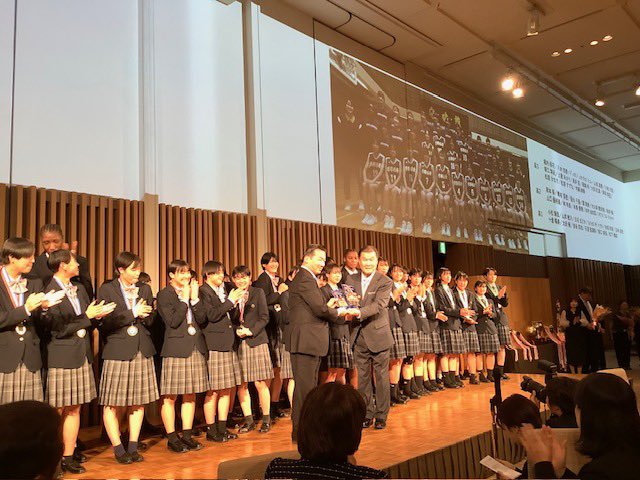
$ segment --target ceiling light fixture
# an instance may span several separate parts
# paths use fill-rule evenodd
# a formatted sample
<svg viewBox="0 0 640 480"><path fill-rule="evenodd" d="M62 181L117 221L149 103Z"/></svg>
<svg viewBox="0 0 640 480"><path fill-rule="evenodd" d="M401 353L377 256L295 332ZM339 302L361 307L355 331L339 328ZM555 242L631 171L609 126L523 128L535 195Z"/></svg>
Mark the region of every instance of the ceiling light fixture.
<svg viewBox="0 0 640 480"><path fill-rule="evenodd" d="M530 9L530 13L527 25L527 33L526 31L527 36L535 36L539 34L540 26L540 12L535 6Z"/></svg>
<svg viewBox="0 0 640 480"><path fill-rule="evenodd" d="M601 107L605 105L605 103L604 99L600 98L597 98L594 103L596 107Z"/></svg>
<svg viewBox="0 0 640 480"><path fill-rule="evenodd" d="M510 73L501 81L501 87L502 91L512 91L515 85L515 80L514 76Z"/></svg>
<svg viewBox="0 0 640 480"><path fill-rule="evenodd" d="M569 54L573 52L573 49L571 48L566 48L564 51L565 54Z"/></svg>
<svg viewBox="0 0 640 480"><path fill-rule="evenodd" d="M613 36L611 35L607 35L602 38L602 40L605 42L607 42L613 39Z"/></svg>
<svg viewBox="0 0 640 480"><path fill-rule="evenodd" d="M562 54L558 51L554 51L551 55L553 57L557 57L561 55Z"/></svg>
<svg viewBox="0 0 640 480"><path fill-rule="evenodd" d="M514 88L512 92L513 98L518 99L523 97L524 95L524 90L523 88L518 86L519 87Z"/></svg>
<svg viewBox="0 0 640 480"><path fill-rule="evenodd" d="M640 85L638 85L635 91L635 95L638 96L640 96Z"/></svg>
<svg viewBox="0 0 640 480"><path fill-rule="evenodd" d="M599 43L598 40L592 40L590 43L591 46L599 45L597 44Z"/></svg>

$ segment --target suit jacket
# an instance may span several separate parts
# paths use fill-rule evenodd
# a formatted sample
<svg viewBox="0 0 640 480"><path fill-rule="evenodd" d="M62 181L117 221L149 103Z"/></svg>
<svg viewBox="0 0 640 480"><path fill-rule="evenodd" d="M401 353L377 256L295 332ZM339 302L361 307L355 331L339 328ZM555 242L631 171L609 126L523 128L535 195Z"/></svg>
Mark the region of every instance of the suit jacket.
<svg viewBox="0 0 640 480"><path fill-rule="evenodd" d="M460 310L455 301L455 297L453 294L453 289L450 289L455 302L452 303L448 295L440 283L435 290L435 301L437 310L443 312L448 318L448 320L440 325L440 329L456 330L460 330L461 324Z"/></svg>
<svg viewBox="0 0 640 480"><path fill-rule="evenodd" d="M486 295L485 296L487 303L493 307L492 314L488 315L483 313L484 307L480 302L478 295L474 295L473 309L477 312L476 320L478 323L476 326L476 331L480 334L493 334L497 335L498 331L494 320L497 316L497 309L494 302Z"/></svg>
<svg viewBox="0 0 640 480"><path fill-rule="evenodd" d="M260 288L249 287L248 292L248 298L244 307L243 320L243 324L251 331L253 335L242 339L236 336L238 343L244 341L251 347L255 347L262 344L268 343L268 338L266 328L269 321L269 316L268 309L264 292ZM240 301L233 310L231 317L234 325L240 326L241 311L240 310Z"/></svg>
<svg viewBox="0 0 640 480"><path fill-rule="evenodd" d="M462 301L462 296L458 289L455 286L452 290L454 293L454 297L456 304L457 308L461 309L466 308ZM468 289L465 290L466 293L467 303L469 309L473 309L474 302L475 298L475 293ZM464 318L460 317L462 329L465 330L476 332L476 325L466 323ZM475 314L471 319L476 319Z"/></svg>
<svg viewBox="0 0 640 480"><path fill-rule="evenodd" d="M344 319L339 319L337 310L328 307L317 283L316 277L305 268L301 268L289 286L289 302L288 324L285 329L284 339L287 350L292 353L299 353L316 356L327 356L329 348L329 323L344 323Z"/></svg>
<svg viewBox="0 0 640 480"><path fill-rule="evenodd" d="M188 358L195 348L205 356L208 350L200 327L206 320L205 307L201 301L192 306L180 300L173 286L169 285L163 289L159 291L157 296L158 312L166 327L164 341L161 353L162 357ZM196 334L191 336L188 332L187 313L190 307L193 317L192 325L196 328Z"/></svg>
<svg viewBox="0 0 640 480"><path fill-rule="evenodd" d="M232 350L236 339L235 330L231 318L231 312L235 307L234 303L225 296L225 302L221 301L218 295L209 284L205 283L199 288L199 297L205 309L205 315L206 319L202 326L202 330L208 350L213 351L227 352ZM229 294L228 293L225 287L225 294Z"/></svg>
<svg viewBox="0 0 640 480"><path fill-rule="evenodd" d="M431 291L427 292L425 298L423 302L424 307L427 314L427 318L429 322L429 332L439 332L441 321L436 318L436 314L438 310L436 308L436 303L435 292Z"/></svg>
<svg viewBox="0 0 640 480"><path fill-rule="evenodd" d="M331 323L330 326L330 339L335 340L345 338L349 339L350 335L349 329L349 325L345 323L341 324ZM333 296L331 286L327 284L321 289L325 303L329 301Z"/></svg>
<svg viewBox="0 0 640 480"><path fill-rule="evenodd" d="M53 276L53 272L49 268L47 262L48 256L44 252L35 258L35 261L31 271L26 276L26 278L36 279L37 278L41 279L43 285L49 285ZM94 292L93 283L91 278L87 258L76 254L76 259L79 265L79 275L71 280L74 283L80 283L84 288L90 300L94 298Z"/></svg>
<svg viewBox="0 0 640 480"><path fill-rule="evenodd" d="M102 359L107 360L130 361L140 352L147 359L156 353L149 329L155 320L156 312L154 311L146 318L134 318L133 311L128 308L127 301L123 295L120 282L117 278L101 285L98 291L97 299L106 303L116 303L116 308L112 313L101 319L99 328L105 343L103 348ZM154 305L153 293L149 285L140 282L135 285L139 288L138 295L138 301L145 300L148 305ZM126 329L133 324L138 327L138 334L134 336L129 336Z"/></svg>
<svg viewBox="0 0 640 480"><path fill-rule="evenodd" d="M269 319L266 330L271 350L274 351L277 349L279 342L279 325L282 321L282 315L281 294L274 290L273 283L268 273L264 270L253 283L252 286L260 289L264 292L268 309ZM277 286L279 287L283 282L282 278L278 277Z"/></svg>
<svg viewBox="0 0 640 480"><path fill-rule="evenodd" d="M10 294L6 289L4 282L0 279L0 373L11 373L15 371L19 364L23 363L29 371L36 372L42 368L42 358L40 348L40 341L35 326L40 324L40 311L37 310L28 315L24 306L14 308ZM30 294L42 292L42 282L38 279L27 279L27 291L24 295L25 302ZM15 331L15 327L23 323L27 329L26 333L20 337Z"/></svg>
<svg viewBox="0 0 640 480"><path fill-rule="evenodd" d="M373 276L364 295L362 294L361 273L349 277L346 284L352 286L361 297L360 308L360 318L352 320L351 340L354 345L359 335L363 336L369 350L375 353L389 349L394 343L389 321L388 303L393 283L389 278L376 271Z"/></svg>
<svg viewBox="0 0 640 480"><path fill-rule="evenodd" d="M505 326L509 326L509 320L507 315L504 310L508 305L508 296L505 292L505 296L500 300L491 290L487 285L486 297L493 301L495 306L495 310L497 315L494 318L494 322L498 323ZM503 287L496 284L498 291Z"/></svg>
<svg viewBox="0 0 640 480"><path fill-rule="evenodd" d="M52 307L44 313L44 320L49 324L52 337L47 347L49 368L58 368L73 369L81 367L87 359L90 364L93 359L91 347L91 333L93 325L91 320L86 315L86 310L90 302L86 292L81 284L74 284L77 288L77 298L80 304L81 315L77 315L69 299L66 295L59 304ZM63 289L56 280L52 279L46 288L47 292L53 290L58 291ZM78 337L77 332L82 329L86 330L84 338Z"/></svg>

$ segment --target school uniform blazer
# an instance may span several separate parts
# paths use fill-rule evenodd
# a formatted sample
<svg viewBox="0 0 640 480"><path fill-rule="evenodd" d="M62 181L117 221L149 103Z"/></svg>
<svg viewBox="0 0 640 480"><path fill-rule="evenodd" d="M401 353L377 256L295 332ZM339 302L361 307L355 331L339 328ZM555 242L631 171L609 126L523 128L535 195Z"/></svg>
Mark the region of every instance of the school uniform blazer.
<svg viewBox="0 0 640 480"><path fill-rule="evenodd" d="M201 325L208 351L214 351L227 352L232 350L236 339L235 330L231 320L231 314L236 305L227 298L222 303L217 293L209 284L205 283L199 289L200 304L201 302L205 310L205 322Z"/></svg>
<svg viewBox="0 0 640 480"><path fill-rule="evenodd" d="M398 310L397 305L393 298L390 298L388 304L388 313L390 328L392 330L397 327L401 327L399 318L399 314Z"/></svg>
<svg viewBox="0 0 640 480"><path fill-rule="evenodd" d="M268 342L266 327L269 321L269 316L268 309L264 292L260 288L249 287L248 292L248 298L244 307L243 322L244 326L251 330L252 336L241 339L237 337L237 342L245 341L251 347L255 347ZM232 312L231 316L233 323L236 327L240 327L240 309L238 303Z"/></svg>
<svg viewBox="0 0 640 480"><path fill-rule="evenodd" d="M497 328L494 320L497 316L497 309L494 302L485 294L486 302L493 307L491 315L484 314L483 311L485 307L481 304L478 295L474 294L473 308L477 313L476 320L478 323L476 326L476 330L478 334L498 334Z"/></svg>
<svg viewBox="0 0 640 480"><path fill-rule="evenodd" d="M289 303L288 324L285 329L284 338L286 348L291 353L298 353L321 357L327 355L329 347L329 323L344 323L344 319L338 317L337 309L328 307L321 292L314 275L305 268L301 268L292 281L289 287Z"/></svg>
<svg viewBox="0 0 640 480"><path fill-rule="evenodd" d="M495 306L495 310L497 314L494 318L494 322L505 326L509 326L509 321L508 317L506 313L503 309L508 306L508 296L505 292L505 296L500 300L491 290L487 285L486 297L492 300ZM503 287L496 284L498 291Z"/></svg>
<svg viewBox="0 0 640 480"><path fill-rule="evenodd" d="M169 285L157 293L158 312L166 327L164 341L161 353L162 357L186 358L190 356L195 348L204 355L208 352L204 337L199 327L206 321L205 307L200 301L191 307L193 318L192 326L196 328L196 335L189 335L188 330L187 317L188 305L180 300L176 291L173 286Z"/></svg>
<svg viewBox="0 0 640 480"><path fill-rule="evenodd" d="M415 307L413 302L409 302L406 298L401 297L397 305L398 314L401 326L403 333L407 333L414 332L418 331L418 327L414 316L415 312Z"/></svg>
<svg viewBox="0 0 640 480"><path fill-rule="evenodd" d="M278 343L278 325L281 321L280 316L282 310L281 303L281 294L274 290L271 278L267 272L263 271L253 283L252 287L260 289L264 292L268 309L269 316L269 320L266 328L266 332L269 339L269 343L272 350L277 349ZM278 277L277 287L279 287L283 282L282 278Z"/></svg>
<svg viewBox="0 0 640 480"><path fill-rule="evenodd" d="M435 301L437 310L443 312L448 318L447 322L442 322L440 326L441 329L452 330L460 330L461 324L460 308L455 304L455 295L452 288L451 290L450 288L453 299L453 304L445 291L442 285L438 285L435 290Z"/></svg>
<svg viewBox="0 0 640 480"><path fill-rule="evenodd" d="M415 321L419 331L421 331L427 334L431 333L430 327L427 310L423 300L416 297L413 302L413 308Z"/></svg>
<svg viewBox="0 0 640 480"><path fill-rule="evenodd" d="M341 273L342 275L340 283L343 284L345 284L347 280L351 275L347 270L346 267L343 266L341 269ZM357 273L360 273L360 271L361 270L357 269Z"/></svg>
<svg viewBox="0 0 640 480"><path fill-rule="evenodd" d="M350 335L349 328L349 324L338 324L332 323L329 325L330 329L330 339L340 339L344 338L349 339ZM321 288L325 303L326 303L332 298L333 298L331 286L328 284ZM339 287L342 285L338 285Z"/></svg>
<svg viewBox="0 0 640 480"><path fill-rule="evenodd" d="M427 292L425 298L423 302L424 307L427 314L427 318L429 322L429 332L439 332L441 321L436 318L437 308L436 300L435 296L435 292L431 291L431 292ZM433 306L431 303L428 296L430 293L433 300Z"/></svg>
<svg viewBox="0 0 640 480"><path fill-rule="evenodd" d="M461 295L458 289L455 287L452 289L457 308L461 309L465 308L462 299ZM468 308L473 310L473 304L475 297L475 293L468 289L464 290L466 292ZM476 332L476 324L469 324L464 321L464 318L460 317L462 329L467 330L472 332ZM475 320L476 316L471 317Z"/></svg>
<svg viewBox="0 0 640 480"><path fill-rule="evenodd" d="M6 289L4 282L0 279L0 373L13 373L21 362L29 371L36 372L42 368L42 358L40 350L40 340L35 327L41 323L39 309L28 315L24 306L14 308L10 294ZM27 279L27 291L24 295L25 302L30 294L42 292L42 282L38 279ZM26 333L20 337L15 331L15 327L23 322L26 327Z"/></svg>
<svg viewBox="0 0 640 480"><path fill-rule="evenodd" d="M280 295L280 300L281 310L278 316L278 328L282 337L280 338L284 338L284 332L287 330L289 322L289 304L290 292L287 290Z"/></svg>
<svg viewBox="0 0 640 480"><path fill-rule="evenodd" d="M130 361L140 352L146 358L152 357L156 352L149 329L154 322L156 315L156 311L152 311L146 318L135 318L132 310L128 308L126 300L123 295L120 281L116 278L101 285L98 291L97 302L103 301L107 304L112 302L116 304L114 311L100 320L99 328L104 342L102 360ZM150 286L138 281L138 302L144 300L149 306L154 306L154 297ZM138 327L138 334L134 336L129 336L126 329L133 324Z"/></svg>
<svg viewBox="0 0 640 480"><path fill-rule="evenodd" d="M375 271L364 296L362 294L361 273L349 277L346 283L354 288L357 294L361 296L360 309L360 317L351 321L351 341L354 346L359 335L363 335L366 345L371 352L377 353L392 348L394 341L391 332L389 320L388 303L391 293L393 282L389 277Z"/></svg>
<svg viewBox="0 0 640 480"><path fill-rule="evenodd" d="M90 302L87 294L82 284L71 283L77 287L77 298L80 304L81 314L77 315L69 298L65 295L60 303L47 310L43 315L44 319L49 325L51 333L51 339L48 344L47 348L49 368L58 368L73 369L80 368L86 360L91 364L93 359L91 344L93 322L86 316L86 310ZM58 291L63 289L53 278L46 288L47 292L53 290ZM86 329L86 335L81 339L76 333L82 329Z"/></svg>
<svg viewBox="0 0 640 480"><path fill-rule="evenodd" d="M31 271L26 276L26 278L36 279L39 278L42 282L43 285L49 285L53 277L53 273L49 268L47 262L48 258L45 252L35 257L35 261ZM87 258L76 254L76 260L79 265L79 275L72 279L72 283L80 283L84 287L89 299L94 299L94 292L93 283L91 278Z"/></svg>

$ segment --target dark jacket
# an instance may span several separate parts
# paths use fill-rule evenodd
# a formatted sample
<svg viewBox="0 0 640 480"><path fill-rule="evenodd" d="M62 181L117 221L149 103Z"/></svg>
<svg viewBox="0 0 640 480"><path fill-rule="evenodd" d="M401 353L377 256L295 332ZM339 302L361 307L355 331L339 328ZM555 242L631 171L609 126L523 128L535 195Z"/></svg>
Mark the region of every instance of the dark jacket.
<svg viewBox="0 0 640 480"><path fill-rule="evenodd" d="M399 301L395 303L397 303L397 307L400 326L401 326L403 333L418 332L418 327L414 316L415 312L415 307L413 302L410 302L405 298L401 296Z"/></svg>
<svg viewBox="0 0 640 480"><path fill-rule="evenodd" d="M77 297L79 301L81 313L77 315L69 298L65 296L59 304L52 307L44 313L44 321L50 325L51 339L47 347L49 368L58 368L73 369L81 367L86 359L91 364L93 357L91 347L91 342L93 327L92 321L87 317L85 312L90 302L87 294L82 285L72 282L77 288ZM44 291L58 291L63 289L53 277ZM86 334L81 338L76 333L84 328Z"/></svg>
<svg viewBox="0 0 640 480"><path fill-rule="evenodd" d="M249 329L253 335L242 339L237 336L237 342L245 341L251 347L255 347L262 344L268 343L268 337L266 331L266 327L269 321L269 315L264 292L260 288L249 287L248 292L248 298L244 307L243 320L243 325ZM234 325L239 328L241 315L240 308L240 301L232 312L231 317Z"/></svg>
<svg viewBox="0 0 640 480"><path fill-rule="evenodd" d="M569 470L566 470L562 478L578 478L582 480L636 480L638 477L638 460L640 456L638 449L634 451L627 449L614 450L595 458L590 462L582 466L577 476ZM542 462L535 465L535 478L544 479L553 479L557 478L553 469L551 462Z"/></svg>
<svg viewBox="0 0 640 480"><path fill-rule="evenodd" d="M442 321L437 319L436 316L437 311L436 304L435 292L429 291L425 293L425 298L423 302L424 307L426 311L429 324L429 332L439 332L440 324L443 323Z"/></svg>
<svg viewBox="0 0 640 480"><path fill-rule="evenodd" d="M483 313L485 306L481 304L478 296L474 294L474 299L472 308L477 312L476 319L478 323L476 326L476 330L478 334L490 334L497 335L498 333L494 320L497 316L495 303L485 295L488 305L491 305L493 309L491 315L488 315Z"/></svg>
<svg viewBox="0 0 640 480"><path fill-rule="evenodd" d="M435 290L435 301L437 310L443 312L448 318L448 320L440 325L440 329L456 330L460 330L461 326L460 308L456 304L453 289L450 289L453 300L452 302L442 285L438 285Z"/></svg>
<svg viewBox="0 0 640 480"><path fill-rule="evenodd" d="M505 296L501 299L497 298L499 297L493 293L487 283L487 288L486 297L493 301L495 306L495 310L497 315L494 318L494 322L498 323L505 326L509 326L509 320L507 315L504 310L508 305L508 296L505 292ZM496 284L498 291L503 287Z"/></svg>
<svg viewBox="0 0 640 480"><path fill-rule="evenodd" d="M452 290L454 294L454 298L456 303L457 308L461 309L466 308L462 301L461 293L455 286ZM474 293L469 289L465 290L466 294L468 308L473 309L475 297L475 293ZM463 317L460 317L463 330L467 330L472 332L476 332L476 325L467 323ZM475 321L475 315L471 317Z"/></svg>
<svg viewBox="0 0 640 480"><path fill-rule="evenodd" d="M271 278L267 272L263 271L253 283L252 286L262 290L265 295L269 316L269 320L265 329L268 337L270 348L272 352L276 351L278 347L280 337L278 327L282 320L281 318L282 308L281 294L274 288ZM283 282L282 278L278 277L277 284L278 288Z"/></svg>
<svg viewBox="0 0 640 480"><path fill-rule="evenodd" d="M162 357L188 358L195 348L204 355L208 352L206 344L200 327L206 320L205 307L200 301L192 306L180 300L176 291L173 286L170 285L159 291L157 296L158 312L166 327L163 347L161 353ZM192 324L196 331L196 335L188 334L187 312L190 307L194 318Z"/></svg>
<svg viewBox="0 0 640 480"><path fill-rule="evenodd" d="M344 338L349 339L350 335L349 329L349 325L345 323L341 324L331 323L330 326L330 338L333 340L342 339ZM321 289L324 299L326 304L333 296L331 286L327 284ZM339 289L342 285L338 285Z"/></svg>
<svg viewBox="0 0 640 480"><path fill-rule="evenodd" d="M0 373L11 373L15 371L19 364L23 363L29 371L36 372L42 368L42 358L40 348L40 341L36 329L36 324L41 324L40 313L39 309L28 315L24 306L14 308L10 294L6 289L4 282L0 279ZM25 303L30 294L42 292L42 282L38 279L27 279L27 292L23 294ZM26 333L21 336L16 333L15 328L22 323L27 328Z"/></svg>
<svg viewBox="0 0 640 480"><path fill-rule="evenodd" d="M43 285L49 285L53 276L53 272L49 268L47 263L48 257L44 252L35 258L35 261L31 271L26 276L26 278L35 279L39 278L42 282ZM90 300L94 298L94 289L92 280L90 274L88 262L86 258L76 254L76 260L79 265L79 275L71 280L74 283L80 283L84 288Z"/></svg>
<svg viewBox="0 0 640 480"><path fill-rule="evenodd" d="M101 319L99 328L105 343L102 354L104 360L128 361L133 359L139 351L147 359L156 353L149 328L155 320L156 312L152 311L146 318L135 318L131 309L127 306L127 301L123 295L120 280L117 278L101 285L98 291L97 300L116 304L114 311ZM138 302L144 300L152 307L154 303L153 293L149 285L140 282L136 285L138 289ZM130 325L138 326L138 334L134 336L128 335L127 330Z"/></svg>
<svg viewBox="0 0 640 480"><path fill-rule="evenodd" d="M228 293L225 288L225 301L222 302L212 287L205 282L199 289L199 296L205 310L206 321L201 325L208 351L214 351L227 352L232 350L236 339L235 328L232 324L231 317L231 313L235 307L234 303L226 297Z"/></svg>

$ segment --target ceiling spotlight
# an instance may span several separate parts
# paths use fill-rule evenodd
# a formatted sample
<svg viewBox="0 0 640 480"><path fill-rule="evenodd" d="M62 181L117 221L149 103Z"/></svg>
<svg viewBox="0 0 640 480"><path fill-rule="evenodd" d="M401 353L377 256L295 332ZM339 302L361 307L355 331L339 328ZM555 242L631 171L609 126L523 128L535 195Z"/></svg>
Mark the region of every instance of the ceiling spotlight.
<svg viewBox="0 0 640 480"><path fill-rule="evenodd" d="M561 53L558 51L554 51L551 55L552 57L556 57L560 56Z"/></svg>
<svg viewBox="0 0 640 480"><path fill-rule="evenodd" d="M640 85L638 85L635 91L635 95L638 96L640 96Z"/></svg>
<svg viewBox="0 0 640 480"><path fill-rule="evenodd" d="M509 74L502 80L501 85L501 89L504 91L510 91L514 88L515 84L515 80L513 76L514 75Z"/></svg>
<svg viewBox="0 0 640 480"><path fill-rule="evenodd" d="M524 95L524 91L522 87L517 87L513 89L512 94L514 98L518 99L523 97Z"/></svg>
<svg viewBox="0 0 640 480"><path fill-rule="evenodd" d="M534 7L530 9L530 14L527 25L527 36L535 36L539 34L540 26L540 13L538 9Z"/></svg>
<svg viewBox="0 0 640 480"><path fill-rule="evenodd" d="M607 35L602 38L602 40L605 42L607 42L613 39L613 36L611 35Z"/></svg>
<svg viewBox="0 0 640 480"><path fill-rule="evenodd" d="M604 99L600 98L597 98L594 103L597 107L601 107L605 105L605 103Z"/></svg>
<svg viewBox="0 0 640 480"><path fill-rule="evenodd" d="M593 46L597 45L599 43L598 40L594 40L590 42L590 45Z"/></svg>
<svg viewBox="0 0 640 480"><path fill-rule="evenodd" d="M569 54L573 52L573 49L571 48L566 48L564 51L565 54Z"/></svg>

